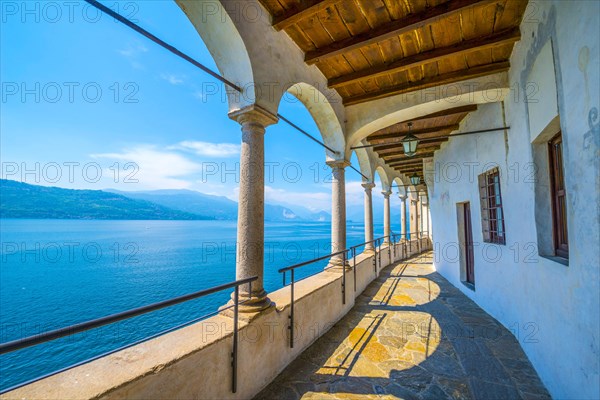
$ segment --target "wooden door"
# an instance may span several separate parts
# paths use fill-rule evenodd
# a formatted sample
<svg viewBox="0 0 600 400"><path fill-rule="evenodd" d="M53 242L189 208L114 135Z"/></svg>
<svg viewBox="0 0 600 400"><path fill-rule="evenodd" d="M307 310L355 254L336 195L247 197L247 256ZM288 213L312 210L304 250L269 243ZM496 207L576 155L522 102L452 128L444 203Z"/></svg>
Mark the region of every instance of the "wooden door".
<svg viewBox="0 0 600 400"><path fill-rule="evenodd" d="M466 282L475 285L474 270L474 251L472 230L471 215L470 203L466 202L463 207L464 213L464 238L466 270Z"/></svg>

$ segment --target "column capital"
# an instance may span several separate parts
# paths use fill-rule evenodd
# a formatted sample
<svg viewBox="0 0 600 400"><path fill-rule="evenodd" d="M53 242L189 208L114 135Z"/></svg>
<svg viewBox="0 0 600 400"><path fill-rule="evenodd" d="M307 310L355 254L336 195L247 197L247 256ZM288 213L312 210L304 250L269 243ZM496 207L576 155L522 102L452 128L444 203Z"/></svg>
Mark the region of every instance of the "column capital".
<svg viewBox="0 0 600 400"><path fill-rule="evenodd" d="M392 191L390 190L385 190L381 192L382 194L385 198L389 198L389 197L392 193Z"/></svg>
<svg viewBox="0 0 600 400"><path fill-rule="evenodd" d="M326 161L326 164L330 166L333 169L343 169L351 165L351 164L348 160L342 159L340 160L336 160Z"/></svg>
<svg viewBox="0 0 600 400"><path fill-rule="evenodd" d="M265 128L278 122L278 117L256 104L251 105L238 110L233 111L228 114L229 118L237 122L242 125L251 124L258 124Z"/></svg>
<svg viewBox="0 0 600 400"><path fill-rule="evenodd" d="M398 195L400 200L404 202L405 201L407 200L408 196L404 194L400 194L400 192Z"/></svg>
<svg viewBox="0 0 600 400"><path fill-rule="evenodd" d="M365 190L366 191L370 192L376 185L375 183L367 182L366 183L362 183L361 185Z"/></svg>

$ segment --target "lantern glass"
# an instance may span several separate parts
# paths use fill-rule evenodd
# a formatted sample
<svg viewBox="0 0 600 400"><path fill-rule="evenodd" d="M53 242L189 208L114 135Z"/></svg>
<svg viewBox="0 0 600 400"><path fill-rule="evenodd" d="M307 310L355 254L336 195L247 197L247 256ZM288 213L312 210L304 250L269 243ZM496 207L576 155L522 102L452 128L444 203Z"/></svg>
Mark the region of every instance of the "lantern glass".
<svg viewBox="0 0 600 400"><path fill-rule="evenodd" d="M414 174L410 177L411 184L416 186L416 185L420 184L420 177L418 175Z"/></svg>
<svg viewBox="0 0 600 400"><path fill-rule="evenodd" d="M402 144L404 149L404 154L410 157L414 156L416 153L417 146L419 142L418 138L411 134L409 134L402 140Z"/></svg>

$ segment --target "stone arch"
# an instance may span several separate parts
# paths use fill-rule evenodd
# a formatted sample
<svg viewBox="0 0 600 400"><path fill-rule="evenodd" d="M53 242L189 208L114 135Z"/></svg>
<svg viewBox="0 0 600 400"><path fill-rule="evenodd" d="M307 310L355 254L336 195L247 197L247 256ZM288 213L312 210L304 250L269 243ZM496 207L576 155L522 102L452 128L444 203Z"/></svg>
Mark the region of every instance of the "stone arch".
<svg viewBox="0 0 600 400"><path fill-rule="evenodd" d="M407 187L405 186L406 184L401 176L398 176L393 179L393 183L395 183L398 187L398 194L402 195L406 195L407 193Z"/></svg>
<svg viewBox="0 0 600 400"><path fill-rule="evenodd" d="M245 44L239 32L231 18L220 2L212 0L174 0L193 25L212 56L221 76L242 88L252 87L253 73L251 61ZM239 93L230 87L224 87L230 111L240 109L253 103L253 97L245 93Z"/></svg>
<svg viewBox="0 0 600 400"><path fill-rule="evenodd" d="M361 173L366 176L367 181L372 183L374 180L374 175L371 158L368 152L364 147L359 149L355 149L353 150L357 157Z"/></svg>
<svg viewBox="0 0 600 400"><path fill-rule="evenodd" d="M434 97L427 89L411 93L407 95L397 95L367 103L350 106L347 114L346 133L347 151L372 133L398 123L451 108L475 104L483 104L503 101L510 91L508 80L506 72L494 75L442 86L436 89Z"/></svg>
<svg viewBox="0 0 600 400"><path fill-rule="evenodd" d="M334 109L325 95L318 89L312 85L304 82L299 82L290 86L287 91L302 103L310 113L319 129L323 143L334 151L326 149L326 157L328 161L335 160L339 160L344 158L345 140L343 129L339 119ZM284 93L282 99L286 98Z"/></svg>
<svg viewBox="0 0 600 400"><path fill-rule="evenodd" d="M382 184L382 191L386 191L390 189L391 186L389 177L387 172L382 165L378 165L375 170L375 172L379 177Z"/></svg>

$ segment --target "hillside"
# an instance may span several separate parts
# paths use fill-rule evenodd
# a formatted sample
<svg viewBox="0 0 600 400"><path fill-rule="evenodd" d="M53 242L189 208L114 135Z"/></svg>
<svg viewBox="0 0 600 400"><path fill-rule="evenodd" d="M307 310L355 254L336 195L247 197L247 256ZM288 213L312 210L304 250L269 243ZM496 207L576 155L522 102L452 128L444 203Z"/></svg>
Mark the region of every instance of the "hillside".
<svg viewBox="0 0 600 400"><path fill-rule="evenodd" d="M165 190L130 192L124 192L113 190L76 190L27 184L10 180L0 180L0 218L65 219L95 219L190 220L215 219L222 220L236 220L238 204L225 197L211 195L189 190ZM330 215L326 212L313 213L301 208L299 214L284 206L265 204L265 220L273 222L296 221L330 221Z"/></svg>
<svg viewBox="0 0 600 400"><path fill-rule="evenodd" d="M0 218L65 219L107 219L130 220L190 220L209 219L213 218L174 209L148 201L134 199L115 193L106 192L98 190L75 190L32 185L10 180L0 180Z"/></svg>
<svg viewBox="0 0 600 400"><path fill-rule="evenodd" d="M111 190L111 192L135 199L139 199L153 202L176 210L203 215L210 215L216 219L231 220L237 219L237 202L231 200L225 197L206 194L190 190L165 190L126 192ZM279 205L265 204L265 220L273 222L290 221L325 221L330 220L330 216L327 212L311 213L303 209L295 210Z"/></svg>

